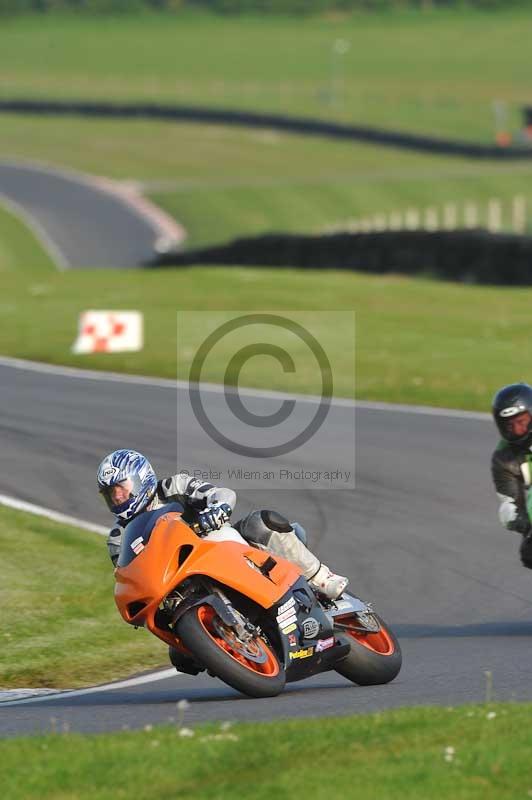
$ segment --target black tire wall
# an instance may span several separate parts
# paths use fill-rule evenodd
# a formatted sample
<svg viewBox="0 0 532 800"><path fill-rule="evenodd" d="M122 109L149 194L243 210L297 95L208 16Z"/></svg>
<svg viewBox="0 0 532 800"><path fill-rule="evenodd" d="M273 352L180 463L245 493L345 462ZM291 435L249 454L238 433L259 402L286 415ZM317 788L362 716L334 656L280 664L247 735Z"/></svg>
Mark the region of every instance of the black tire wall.
<svg viewBox="0 0 532 800"><path fill-rule="evenodd" d="M509 234L492 234L483 230L466 230L462 231L404 231L354 234L342 233L317 236L274 234L235 240L227 244L188 252L160 255L152 266L186 266L198 264L240 265L316 269L352 270L377 274L393 273L431 277L468 283L515 286L520 285L532 285L532 236L521 236Z"/></svg>

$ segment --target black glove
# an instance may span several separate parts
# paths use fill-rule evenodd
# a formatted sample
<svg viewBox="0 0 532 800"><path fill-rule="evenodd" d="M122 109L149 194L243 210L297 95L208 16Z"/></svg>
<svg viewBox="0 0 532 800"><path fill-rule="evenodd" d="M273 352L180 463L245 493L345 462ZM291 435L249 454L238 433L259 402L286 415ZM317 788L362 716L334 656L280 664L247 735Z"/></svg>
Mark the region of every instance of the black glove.
<svg viewBox="0 0 532 800"><path fill-rule="evenodd" d="M529 535L524 536L520 548L520 555L523 566L527 567L532 569L532 533L527 534Z"/></svg>
<svg viewBox="0 0 532 800"><path fill-rule="evenodd" d="M200 530L205 533L219 529L229 520L232 510L230 506L224 502L220 504L211 504L204 510L197 513L197 520Z"/></svg>

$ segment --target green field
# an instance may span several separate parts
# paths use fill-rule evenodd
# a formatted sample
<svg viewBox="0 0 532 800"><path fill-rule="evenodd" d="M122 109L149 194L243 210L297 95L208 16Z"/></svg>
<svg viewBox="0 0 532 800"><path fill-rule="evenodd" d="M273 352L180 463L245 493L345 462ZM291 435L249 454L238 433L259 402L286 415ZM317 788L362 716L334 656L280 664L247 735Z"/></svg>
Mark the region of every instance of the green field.
<svg viewBox="0 0 532 800"><path fill-rule="evenodd" d="M369 276L351 273L267 269L202 267L165 270L104 272L90 270L48 273L19 266L19 270L3 273L2 353L9 355L84 367L172 377L187 378L191 360L190 348L203 328L201 314L190 331L190 341L185 335L177 342L176 317L178 310L201 309L209 322L222 309L269 311L355 310L356 319L356 394L357 398L448 406L486 410L497 386L527 375L525 366L530 360L529 326L532 289L480 287L388 276ZM85 308L108 308L141 309L145 314L146 342L142 353L75 355L69 351L76 335L78 314ZM243 376L247 385L274 389L317 392L321 387L317 373L305 370L293 376L289 386L274 360L251 359ZM336 394L351 397L354 392L350 353L337 345L344 332L335 322L317 328L322 345L334 356ZM225 361L209 362L205 379L222 382L226 365Z"/></svg>
<svg viewBox="0 0 532 800"><path fill-rule="evenodd" d="M87 736L60 734L2 741L0 780L6 800L67 800L112 800L129 797L146 800L188 797L204 800L267 800L288 800L303 793L319 800L339 800L359 796L369 800L515 800L532 796L530 761L532 706L506 704L435 709L417 708L342 718L279 721L274 723L205 725L191 728L148 726L143 731ZM355 711L357 694L365 690L346 687L346 703ZM179 716L174 706L169 716Z"/></svg>
<svg viewBox="0 0 532 800"><path fill-rule="evenodd" d="M104 538L96 534L80 530L36 516L10 510L0 506L0 547L2 554L2 585L0 592L4 616L0 638L0 688L34 687L69 688L100 683L127 676L157 666L168 665L166 646L143 630L135 630L123 622L113 602L113 571ZM37 556L37 569L32 569Z"/></svg>
<svg viewBox="0 0 532 800"><path fill-rule="evenodd" d="M517 125L517 108L529 100L526 14L516 12L491 14L456 11L418 14L409 13L332 18L226 18L187 13L173 17L146 15L118 19L65 16L4 19L0 36L0 97L45 95L161 100L311 114L459 137L492 138L491 101L506 100L514 108L513 125ZM140 183L148 195L186 226L189 248L268 231L314 232L397 211L437 209L441 222L445 204L457 204L459 224L463 224L465 203L478 203L480 225L485 225L488 200L497 196L504 204L503 226L509 228L512 197L523 194L532 208L532 193L527 180L532 163L470 162L466 160L283 133L226 126L1 115L0 158L32 159ZM353 45L344 58L346 99L341 108L323 103L322 72L330 74L331 46L339 36ZM279 81L294 86L286 97L274 89ZM504 59L492 57L504 40Z"/></svg>
<svg viewBox="0 0 532 800"><path fill-rule="evenodd" d="M505 227L509 227L511 200L517 193L526 197L529 211L532 207L531 163L469 162L463 159L423 155L322 139L217 126L181 125L140 122L119 122L29 117L0 116L0 158L20 158L46 162L112 178L139 182L147 194L183 224L189 233L188 247L216 243L236 237L271 231L317 232L352 220L414 208L422 212L430 206L439 210L441 223L443 207L450 202L457 205L461 225L465 202L478 203L480 224L486 224L488 201L495 196L503 201Z"/></svg>
<svg viewBox="0 0 532 800"><path fill-rule="evenodd" d="M45 16L3 19L0 35L0 96L86 97L155 100L211 106L254 109L317 116L391 128L489 141L493 139L493 100L509 104L511 128L520 123L519 107L530 100L528 14L522 11L493 14L460 10L425 13L407 12L382 15L332 15L314 18L233 18L188 13L174 17L149 15L108 18ZM335 40L344 39L351 47L343 56L333 55Z"/></svg>
<svg viewBox="0 0 532 800"><path fill-rule="evenodd" d="M0 268L4 285L1 352L16 356L73 365L174 377L185 378L190 361L189 342L176 342L176 311L201 308L210 315L219 310L355 310L357 318L357 396L361 398L485 409L495 388L522 375L528 357L530 289L477 288L390 276L208 267L173 270L57 273L46 269L47 258L35 253L35 241L21 242L21 230L10 214L0 213ZM133 180L188 228L190 247L272 230L312 232L353 219L400 210L478 201L482 213L490 197L501 197L507 213L513 195L523 194L532 208L531 165L477 162L264 131L219 126L1 116L0 157L34 159L123 180ZM191 74L197 102L209 102L202 89L215 62L218 79L234 82L243 69L242 35L250 35L246 53L254 52L253 68L244 72L262 81L273 69L293 80L317 80L318 44L353 34L353 77L363 94L387 82L383 101L390 119L414 90L435 98L443 72L454 78L463 113L474 111L473 85L481 96L497 87L517 87L525 74L524 17L517 14L484 15L460 12L422 15L404 14L336 20L225 19L194 15L166 19L148 15L117 20L64 17L28 18L2 22L0 57L4 94L39 92L45 79L50 93L145 97L148 79L152 99L168 99L180 80ZM146 347L142 354L84 357L71 355L79 311L91 308L137 308L146 314ZM306 371L288 388L275 371L258 365L245 373L248 385L302 391L317 391L316 378ZM354 395L350 370L344 370L335 326L322 331L323 341L338 355L337 395ZM467 52L456 45L452 59L436 64L438 49L461 41L470 36ZM455 134L466 135L469 129L455 106L447 109ZM491 49L504 37L508 57L495 63ZM422 125L422 104L416 102L411 125ZM381 60L367 57L378 41L386 56ZM190 56L201 45L209 52L204 60ZM222 366L206 376L217 381L223 377ZM244 90L237 93L242 107L249 101ZM297 29L297 49L287 49Z"/></svg>

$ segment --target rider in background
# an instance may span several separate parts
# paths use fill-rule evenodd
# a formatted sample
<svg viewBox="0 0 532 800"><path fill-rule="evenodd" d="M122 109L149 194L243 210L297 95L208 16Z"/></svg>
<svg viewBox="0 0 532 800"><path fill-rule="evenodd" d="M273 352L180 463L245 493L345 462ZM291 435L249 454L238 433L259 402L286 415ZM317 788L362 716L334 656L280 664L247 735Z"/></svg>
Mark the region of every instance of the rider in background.
<svg viewBox="0 0 532 800"><path fill-rule="evenodd" d="M149 462L143 455L133 450L121 449L111 453L104 458L98 469L97 478L99 490L109 509L117 518L107 538L107 543L111 559L115 565L119 555L122 532L129 522L143 512L155 510L168 503L179 502L187 513L192 512L195 521L204 534L218 529L228 522L236 503L236 494L233 490L216 486L185 474L179 474L159 480ZM332 572L305 546L306 536L304 529L297 523L291 523L278 512L266 510L256 510L232 525L251 545L291 561L299 567L313 589L333 600L340 596L348 584L348 579Z"/></svg>
<svg viewBox="0 0 532 800"><path fill-rule="evenodd" d="M516 383L501 388L494 397L492 409L493 417L502 438L492 456L492 476L500 503L499 510L499 518L503 526L522 535L520 550L521 561L525 567L532 568L532 489L532 387L525 383Z"/></svg>

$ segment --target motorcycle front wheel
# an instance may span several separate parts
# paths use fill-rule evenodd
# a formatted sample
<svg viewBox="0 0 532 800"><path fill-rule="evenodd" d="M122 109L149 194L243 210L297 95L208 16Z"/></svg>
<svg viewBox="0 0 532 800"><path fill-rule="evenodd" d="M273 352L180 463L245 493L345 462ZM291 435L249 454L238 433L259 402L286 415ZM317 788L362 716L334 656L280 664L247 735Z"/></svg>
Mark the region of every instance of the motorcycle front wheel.
<svg viewBox="0 0 532 800"><path fill-rule="evenodd" d="M178 626L178 634L182 642L193 655L195 659L206 666L208 670L239 692L254 698L277 696L283 689L285 684L285 673L274 650L268 641L261 636L245 641L240 639L234 630L226 625L209 604L194 606L182 616Z"/></svg>
<svg viewBox="0 0 532 800"><path fill-rule="evenodd" d="M375 632L367 632L361 631L361 626L357 619L355 614L335 618L342 625L337 629L350 640L351 650L347 657L340 662L334 667L337 672L358 685L376 685L388 683L394 679L400 671L402 663L401 649L397 638L378 615L373 615L379 624L379 630Z"/></svg>

